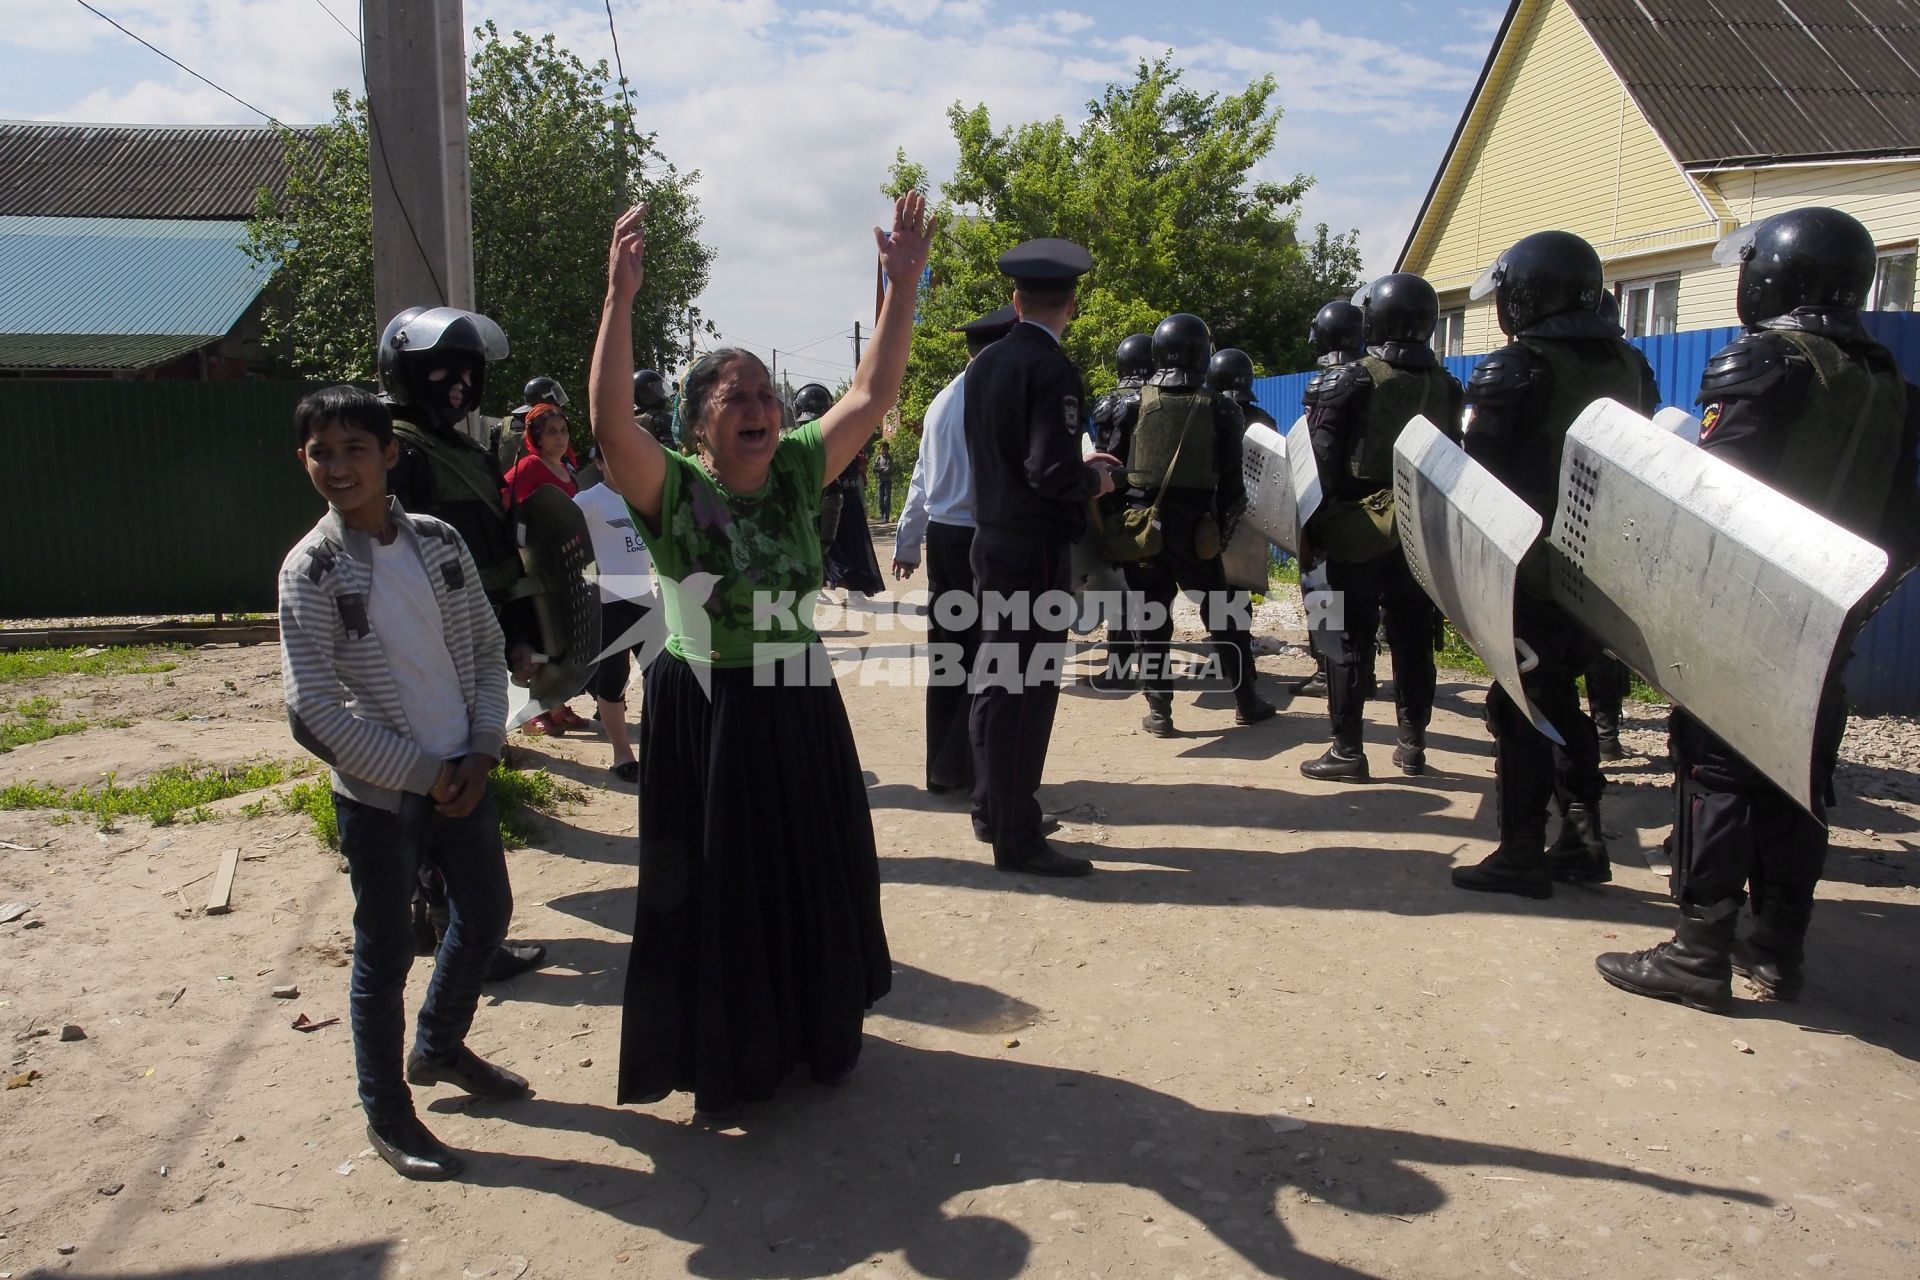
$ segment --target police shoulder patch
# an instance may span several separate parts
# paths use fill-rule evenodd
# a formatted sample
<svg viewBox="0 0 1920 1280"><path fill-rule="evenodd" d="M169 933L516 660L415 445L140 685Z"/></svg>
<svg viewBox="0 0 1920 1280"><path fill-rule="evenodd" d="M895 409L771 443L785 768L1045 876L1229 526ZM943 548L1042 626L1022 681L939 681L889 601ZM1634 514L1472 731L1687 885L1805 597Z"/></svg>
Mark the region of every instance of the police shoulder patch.
<svg viewBox="0 0 1920 1280"><path fill-rule="evenodd" d="M1710 436L1720 420L1723 412L1723 406L1719 401L1709 405L1702 414L1699 436L1702 441Z"/></svg>

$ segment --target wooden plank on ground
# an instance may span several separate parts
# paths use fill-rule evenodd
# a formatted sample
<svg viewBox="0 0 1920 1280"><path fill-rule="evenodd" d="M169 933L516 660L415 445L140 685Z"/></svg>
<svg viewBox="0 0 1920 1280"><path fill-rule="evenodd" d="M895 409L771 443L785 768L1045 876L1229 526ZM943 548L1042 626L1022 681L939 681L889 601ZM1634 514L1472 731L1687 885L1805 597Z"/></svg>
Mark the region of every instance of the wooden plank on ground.
<svg viewBox="0 0 1920 1280"><path fill-rule="evenodd" d="M224 853L214 879L206 912L209 916L229 913L232 888L240 856L240 849L234 848Z"/></svg>

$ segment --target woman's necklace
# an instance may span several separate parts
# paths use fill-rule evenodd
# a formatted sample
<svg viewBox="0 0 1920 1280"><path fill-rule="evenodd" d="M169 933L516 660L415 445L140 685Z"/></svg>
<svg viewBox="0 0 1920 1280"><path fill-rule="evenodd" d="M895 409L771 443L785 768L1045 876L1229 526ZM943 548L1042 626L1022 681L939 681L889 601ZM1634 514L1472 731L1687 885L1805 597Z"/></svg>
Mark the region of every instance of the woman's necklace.
<svg viewBox="0 0 1920 1280"><path fill-rule="evenodd" d="M738 500L752 502L765 496L771 479L771 473L759 488L749 493L737 493L722 479L714 465L710 455L703 452L699 455L700 466L722 495L730 501Z"/></svg>

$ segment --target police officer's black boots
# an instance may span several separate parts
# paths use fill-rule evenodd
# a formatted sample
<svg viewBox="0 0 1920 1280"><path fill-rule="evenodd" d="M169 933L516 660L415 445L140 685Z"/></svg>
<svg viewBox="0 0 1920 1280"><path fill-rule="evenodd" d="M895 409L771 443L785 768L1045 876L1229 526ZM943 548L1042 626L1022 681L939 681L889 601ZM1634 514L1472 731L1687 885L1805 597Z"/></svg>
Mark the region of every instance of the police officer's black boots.
<svg viewBox="0 0 1920 1280"><path fill-rule="evenodd" d="M1755 884L1750 906L1754 924L1749 938L1733 943L1730 959L1732 971L1742 976L1761 999L1783 1002L1795 1001L1804 989L1804 940L1813 909L1812 894L1792 893Z"/></svg>
<svg viewBox="0 0 1920 1280"><path fill-rule="evenodd" d="M1597 733L1600 759L1608 761L1617 761L1623 759L1625 754L1620 741L1620 716L1618 712L1593 710L1592 719Z"/></svg>
<svg viewBox="0 0 1920 1280"><path fill-rule="evenodd" d="M1426 725L1424 721L1418 722L1404 710L1398 710L1397 715L1399 727L1398 743L1393 753L1392 762L1404 774L1411 776L1423 774L1426 766L1425 753Z"/></svg>
<svg viewBox="0 0 1920 1280"><path fill-rule="evenodd" d="M1551 898L1554 886L1545 855L1545 815L1542 811L1526 812L1529 804L1519 789L1506 781L1511 765L1496 754L1495 803L1500 825L1500 842L1489 856L1476 865L1454 868L1450 877L1455 887L1478 892L1508 893L1539 899Z"/></svg>
<svg viewBox="0 0 1920 1280"><path fill-rule="evenodd" d="M1673 939L1645 951L1604 953L1596 958L1596 968L1607 982L1626 991L1654 998L1676 1000L1689 1008L1723 1013L1732 1003L1730 950L1738 917L1739 899L1729 899L1707 908L1681 902L1679 924Z"/></svg>
<svg viewBox="0 0 1920 1280"><path fill-rule="evenodd" d="M1566 804L1561 816L1561 827L1557 838L1547 851L1547 861L1552 878L1558 882L1594 884L1611 882L1612 877L1610 859L1596 806L1580 801L1573 801Z"/></svg>
<svg viewBox="0 0 1920 1280"><path fill-rule="evenodd" d="M1141 724L1147 733L1157 737L1173 737L1176 733L1171 716L1172 693L1165 691L1148 691L1145 695L1149 710Z"/></svg>
<svg viewBox="0 0 1920 1280"><path fill-rule="evenodd" d="M1301 771L1304 776L1315 780L1370 781L1369 765L1363 749L1361 725L1356 723L1350 726L1340 725L1335 727L1333 743L1320 758L1301 764Z"/></svg>
<svg viewBox="0 0 1920 1280"><path fill-rule="evenodd" d="M1303 679L1293 682L1289 687L1289 692L1296 696L1317 697L1326 697L1328 693L1326 659L1316 651L1316 669L1314 673Z"/></svg>
<svg viewBox="0 0 1920 1280"><path fill-rule="evenodd" d="M1277 708L1255 693L1249 692L1242 696L1237 693L1234 723L1239 726L1248 726L1257 724L1276 715Z"/></svg>

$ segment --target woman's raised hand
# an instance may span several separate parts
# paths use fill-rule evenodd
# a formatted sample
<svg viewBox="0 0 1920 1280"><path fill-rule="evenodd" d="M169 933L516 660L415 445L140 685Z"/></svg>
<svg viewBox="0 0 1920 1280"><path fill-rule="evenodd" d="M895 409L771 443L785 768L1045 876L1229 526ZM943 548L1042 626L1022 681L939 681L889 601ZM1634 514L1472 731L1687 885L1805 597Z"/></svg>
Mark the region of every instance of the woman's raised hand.
<svg viewBox="0 0 1920 1280"><path fill-rule="evenodd" d="M880 258L891 285L916 285L927 262L936 221L927 209L925 195L917 190L896 199L892 232L888 234L875 227L874 232Z"/></svg>
<svg viewBox="0 0 1920 1280"><path fill-rule="evenodd" d="M630 300L638 293L644 280L645 218L647 206L643 203L630 207L615 223L609 257L609 293Z"/></svg>

